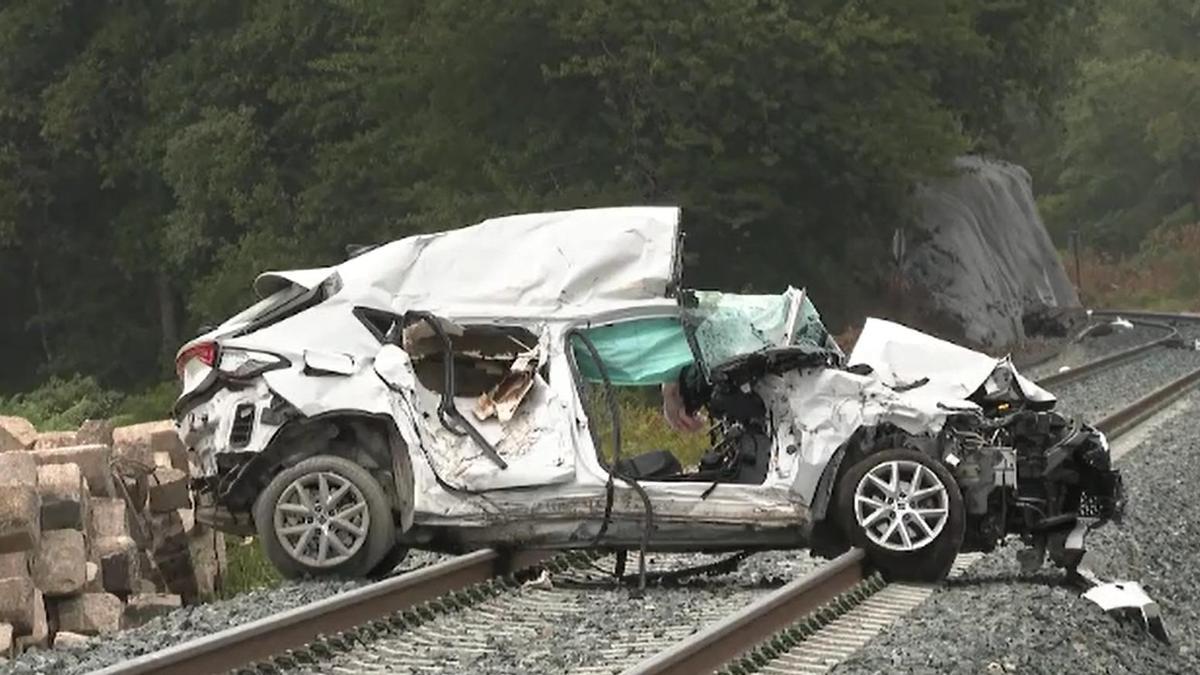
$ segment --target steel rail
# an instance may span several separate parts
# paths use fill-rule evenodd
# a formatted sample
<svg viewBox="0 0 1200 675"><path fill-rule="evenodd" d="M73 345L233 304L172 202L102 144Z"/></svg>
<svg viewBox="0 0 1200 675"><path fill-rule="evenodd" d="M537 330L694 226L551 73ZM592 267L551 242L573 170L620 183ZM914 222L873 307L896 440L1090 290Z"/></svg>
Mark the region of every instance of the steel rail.
<svg viewBox="0 0 1200 675"><path fill-rule="evenodd" d="M862 550L856 548L845 553L810 573L753 602L724 620L710 625L684 640L625 671L623 675L693 675L714 670L754 645L793 623L799 618L854 587L864 578L866 557Z"/></svg>
<svg viewBox="0 0 1200 675"><path fill-rule="evenodd" d="M1169 332L1164 336L1102 357L1073 368L1049 375L1037 381L1038 386L1049 387L1059 386L1080 380L1110 369L1133 360L1167 344L1179 337L1177 329L1168 325L1139 319L1139 323L1165 329Z"/></svg>
<svg viewBox="0 0 1200 675"><path fill-rule="evenodd" d="M335 596L142 656L98 671L101 675L133 675L145 673L169 673L173 675L207 675L229 671L307 644L320 635L334 634L449 593L516 570L533 566L550 556L549 552L529 551L506 555L491 549L483 549L358 588Z"/></svg>
<svg viewBox="0 0 1200 675"><path fill-rule="evenodd" d="M1171 321L1200 322L1200 314L1194 313L1180 313L1164 312L1141 310L1093 310L1093 316L1122 317L1129 319L1144 319L1162 321Z"/></svg>
<svg viewBox="0 0 1200 675"><path fill-rule="evenodd" d="M1107 415L1095 424L1096 427L1112 440L1122 435L1187 393L1200 383L1200 367L1155 390L1118 410Z"/></svg>

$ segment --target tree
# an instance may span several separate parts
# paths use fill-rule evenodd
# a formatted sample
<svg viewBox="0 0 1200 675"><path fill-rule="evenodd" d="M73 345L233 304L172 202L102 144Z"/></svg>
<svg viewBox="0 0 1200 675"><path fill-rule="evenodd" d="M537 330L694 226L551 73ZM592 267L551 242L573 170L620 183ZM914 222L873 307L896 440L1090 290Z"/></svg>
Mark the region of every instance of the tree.
<svg viewBox="0 0 1200 675"><path fill-rule="evenodd" d="M1095 28L1096 52L1084 65L1079 81L1064 105L1066 132L1056 160L1061 168L1056 191L1044 200L1049 221L1059 228L1082 227L1090 231L1096 244L1111 251L1133 251L1148 232L1160 224L1200 220L1200 117L1194 112L1200 108L1200 15L1189 0L1108 0Z"/></svg>
<svg viewBox="0 0 1200 675"><path fill-rule="evenodd" d="M513 211L636 203L680 203L689 235L686 281L695 286L774 289L788 282L809 285L836 325L871 304L893 228L906 222L912 187L950 170L950 159L965 150L1004 150L1011 135L1004 103L1019 99L1040 115L1050 92L1070 71L1072 52L1055 41L1085 21L1090 0L874 0L791 2L780 0L615 0L475 2L448 0L387 3L364 0L176 0L150 4L121 0L10 0L0 11L0 293L6 300L0 340L22 366L0 373L0 387L17 387L49 374L94 374L105 387L133 385L163 375L180 340L250 301L250 280L263 269L330 264L348 243L368 243L463 225Z"/></svg>

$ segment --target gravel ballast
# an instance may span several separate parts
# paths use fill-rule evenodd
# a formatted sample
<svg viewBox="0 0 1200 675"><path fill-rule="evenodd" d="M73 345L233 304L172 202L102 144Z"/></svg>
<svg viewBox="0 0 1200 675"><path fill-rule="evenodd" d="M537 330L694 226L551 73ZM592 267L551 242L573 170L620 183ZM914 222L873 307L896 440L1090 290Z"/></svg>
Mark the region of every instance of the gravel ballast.
<svg viewBox="0 0 1200 675"><path fill-rule="evenodd" d="M1057 354L1050 359L1021 370L1023 373L1036 379L1056 373L1063 367L1075 368L1088 362L1164 337L1167 333L1165 329L1136 323L1132 329L1118 330L1106 335L1085 338L1077 342L1072 339L1065 340L1059 347Z"/></svg>
<svg viewBox="0 0 1200 675"><path fill-rule="evenodd" d="M252 621L362 586L360 581L291 581L271 589L254 590L234 598L183 608L138 627L99 639L92 638L85 647L72 651L41 650L29 651L6 665L0 665L0 672L19 674L33 673L58 674L86 673L190 640L210 635L220 630ZM413 551L397 569L414 569L445 558L436 554Z"/></svg>
<svg viewBox="0 0 1200 675"><path fill-rule="evenodd" d="M1164 348L1154 351L1145 357L1096 374L1085 379L1055 388L1053 392L1059 399L1058 409L1066 413L1078 416L1087 421L1094 421L1124 406L1200 366L1200 352L1188 350Z"/></svg>
<svg viewBox="0 0 1200 675"><path fill-rule="evenodd" d="M1186 411L1151 432L1120 464L1131 502L1123 524L1111 524L1092 534L1089 540L1093 569L1106 578L1139 581L1162 608L1174 645L1161 644L1129 622L1119 622L1061 583L1063 573L1048 566L1031 577L1020 577L1015 559L1016 544L984 558L960 579L949 582L923 605L833 671L840 675L887 672L936 673L1200 673L1200 558L1200 520L1196 514L1196 494L1200 479L1200 398L1193 394Z"/></svg>

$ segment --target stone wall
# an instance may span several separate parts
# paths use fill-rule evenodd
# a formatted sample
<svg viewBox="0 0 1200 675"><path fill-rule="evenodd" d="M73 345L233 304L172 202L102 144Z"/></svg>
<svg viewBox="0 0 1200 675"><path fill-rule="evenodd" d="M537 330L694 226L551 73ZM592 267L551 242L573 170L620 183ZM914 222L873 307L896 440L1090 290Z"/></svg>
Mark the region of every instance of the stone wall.
<svg viewBox="0 0 1200 675"><path fill-rule="evenodd" d="M0 416L0 657L28 648L73 647L89 637L111 633L218 592L225 562L221 535L195 522L186 453L169 420L116 428L106 421L88 421L73 432L38 432L26 419Z"/></svg>

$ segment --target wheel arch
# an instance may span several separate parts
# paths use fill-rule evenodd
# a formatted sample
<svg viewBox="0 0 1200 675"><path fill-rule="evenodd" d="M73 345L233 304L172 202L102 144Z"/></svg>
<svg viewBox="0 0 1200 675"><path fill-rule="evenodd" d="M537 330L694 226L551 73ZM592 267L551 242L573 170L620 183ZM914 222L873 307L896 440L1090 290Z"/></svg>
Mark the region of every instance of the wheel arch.
<svg viewBox="0 0 1200 675"><path fill-rule="evenodd" d="M334 410L310 417L302 417L289 420L276 432L263 451L250 458L221 490L223 501L237 510L252 511L254 501L276 473L313 456L327 454L344 457L367 469L381 485L397 517L396 522L402 531L410 528L413 522L414 484L412 461L408 447L395 420L390 416L351 410Z"/></svg>
<svg viewBox="0 0 1200 675"><path fill-rule="evenodd" d="M890 423L885 423L878 425L862 426L855 430L835 452L827 463L818 482L810 509L814 521L823 520L828 514L828 508L839 481L852 466L864 458L874 453L895 448L907 448L935 457L938 441L936 437L912 434Z"/></svg>

